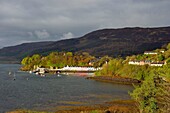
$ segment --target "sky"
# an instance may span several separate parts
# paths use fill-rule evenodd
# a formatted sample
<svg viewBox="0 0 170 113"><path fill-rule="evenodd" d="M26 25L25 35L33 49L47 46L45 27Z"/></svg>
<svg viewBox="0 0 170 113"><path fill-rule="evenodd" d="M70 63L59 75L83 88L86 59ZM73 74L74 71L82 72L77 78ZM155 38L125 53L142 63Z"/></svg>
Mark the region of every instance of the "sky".
<svg viewBox="0 0 170 113"><path fill-rule="evenodd" d="M86 34L95 30L107 28L112 28L135 27L162 27L170 25L170 0L0 0L0 48L7 46L12 46L18 44L29 42L46 41L54 41L72 38L80 37Z"/></svg>

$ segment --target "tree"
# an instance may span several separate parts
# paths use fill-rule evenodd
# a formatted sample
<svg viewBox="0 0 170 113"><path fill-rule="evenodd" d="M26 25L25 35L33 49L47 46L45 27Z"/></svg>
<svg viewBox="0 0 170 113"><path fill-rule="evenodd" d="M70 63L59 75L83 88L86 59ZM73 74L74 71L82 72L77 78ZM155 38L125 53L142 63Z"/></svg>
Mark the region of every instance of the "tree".
<svg viewBox="0 0 170 113"><path fill-rule="evenodd" d="M165 58L169 58L170 56L170 49L166 51L165 52L164 54Z"/></svg>
<svg viewBox="0 0 170 113"><path fill-rule="evenodd" d="M170 44L169 42L166 48L169 50L170 50Z"/></svg>
<svg viewBox="0 0 170 113"><path fill-rule="evenodd" d="M158 93L156 95L157 104L158 108L158 112L161 113L170 113L170 92L169 94L170 90L170 83L165 81L161 78L156 81L157 83L156 82L157 87L159 87Z"/></svg>
<svg viewBox="0 0 170 113"><path fill-rule="evenodd" d="M99 70L101 71L96 73L103 75L112 76L118 75L118 71L123 67L122 61L124 60L121 59L114 59L110 60L107 64L106 62L102 67L102 70Z"/></svg>
<svg viewBox="0 0 170 113"><path fill-rule="evenodd" d="M21 62L22 65L29 65L31 62L31 60L29 56L28 56L24 58Z"/></svg>
<svg viewBox="0 0 170 113"><path fill-rule="evenodd" d="M167 78L169 75L169 71L167 71L166 67L162 67L164 68L151 68L149 72L144 74L148 74L148 75L145 79L141 85L137 86L135 86L135 90L129 95L131 95L133 99L135 99L137 103L137 107L140 109L140 113L169 113L170 111L170 86L169 79Z"/></svg>
<svg viewBox="0 0 170 113"><path fill-rule="evenodd" d="M69 56L73 56L73 53L71 52L67 52L66 55Z"/></svg>
<svg viewBox="0 0 170 113"><path fill-rule="evenodd" d="M163 55L162 54L158 55L158 59L157 57L158 61L163 61L165 59Z"/></svg>
<svg viewBox="0 0 170 113"><path fill-rule="evenodd" d="M41 61L41 56L38 54L36 54L32 56L31 59L33 61L30 61L34 64L39 65Z"/></svg>
<svg viewBox="0 0 170 113"><path fill-rule="evenodd" d="M155 80L154 82L154 77L152 76L148 76L143 82L140 86L136 86L134 91L132 91L134 92L130 94L135 101L136 99L137 105L138 109L139 107L140 113L156 113L157 111L157 104L156 97L155 97L158 90L156 87Z"/></svg>

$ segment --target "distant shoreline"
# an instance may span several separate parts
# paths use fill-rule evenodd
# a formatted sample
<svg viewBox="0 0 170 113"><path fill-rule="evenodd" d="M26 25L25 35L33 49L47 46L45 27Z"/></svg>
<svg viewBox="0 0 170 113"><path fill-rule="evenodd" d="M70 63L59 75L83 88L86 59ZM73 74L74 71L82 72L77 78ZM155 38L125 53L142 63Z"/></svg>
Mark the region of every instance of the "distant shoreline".
<svg viewBox="0 0 170 113"><path fill-rule="evenodd" d="M18 60L13 58L8 58L0 57L0 64L20 64L22 63Z"/></svg>
<svg viewBox="0 0 170 113"><path fill-rule="evenodd" d="M0 61L0 64L20 64L20 62L18 61Z"/></svg>

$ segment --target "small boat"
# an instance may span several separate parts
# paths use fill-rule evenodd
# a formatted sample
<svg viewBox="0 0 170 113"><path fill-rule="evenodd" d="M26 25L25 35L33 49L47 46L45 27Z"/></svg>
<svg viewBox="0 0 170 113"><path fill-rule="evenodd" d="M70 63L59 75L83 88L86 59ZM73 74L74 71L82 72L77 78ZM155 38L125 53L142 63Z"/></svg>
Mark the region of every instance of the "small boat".
<svg viewBox="0 0 170 113"><path fill-rule="evenodd" d="M47 75L43 74L40 74L40 76L45 77Z"/></svg>
<svg viewBox="0 0 170 113"><path fill-rule="evenodd" d="M61 75L59 74L56 76L61 77Z"/></svg>
<svg viewBox="0 0 170 113"><path fill-rule="evenodd" d="M10 70L8 74L11 75L12 73Z"/></svg>
<svg viewBox="0 0 170 113"><path fill-rule="evenodd" d="M16 80L16 76L14 71L14 75L12 76L14 76L13 80Z"/></svg>

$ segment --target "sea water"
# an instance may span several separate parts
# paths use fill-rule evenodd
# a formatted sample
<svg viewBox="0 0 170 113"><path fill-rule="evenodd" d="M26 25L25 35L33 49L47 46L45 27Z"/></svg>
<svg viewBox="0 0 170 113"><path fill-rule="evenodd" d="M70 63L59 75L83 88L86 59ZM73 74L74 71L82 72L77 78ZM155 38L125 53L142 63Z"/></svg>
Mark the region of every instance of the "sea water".
<svg viewBox="0 0 170 113"><path fill-rule="evenodd" d="M95 81L93 80L88 80L81 76L76 76L76 74L68 75L61 74L60 76L56 75L48 74L44 77L43 77L33 74L26 72L19 71L19 68L22 66L18 64L0 64L0 112L5 112L14 110L19 109L25 109L45 111L56 111L62 108L63 110L63 106L79 106L83 105L87 106L90 105L101 104L108 101L123 99L130 99L128 92L133 90L133 86L129 85L114 84Z"/></svg>

